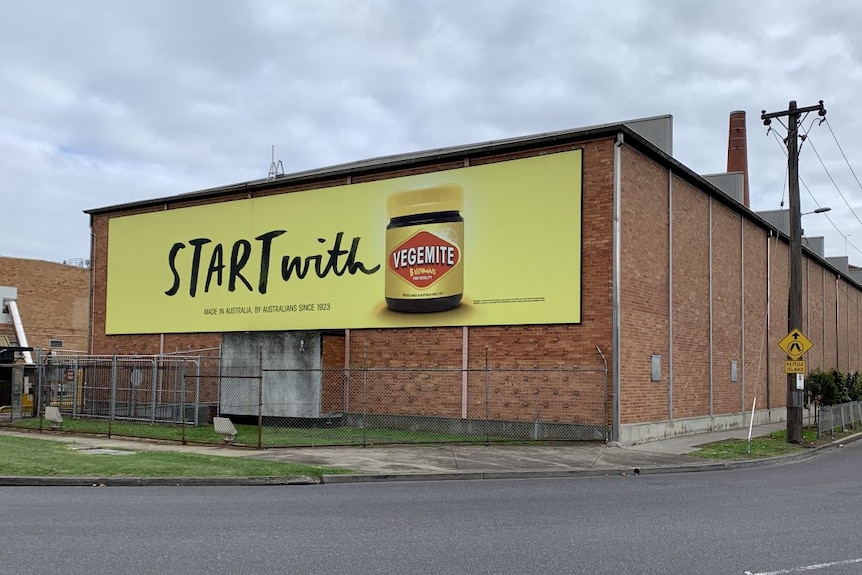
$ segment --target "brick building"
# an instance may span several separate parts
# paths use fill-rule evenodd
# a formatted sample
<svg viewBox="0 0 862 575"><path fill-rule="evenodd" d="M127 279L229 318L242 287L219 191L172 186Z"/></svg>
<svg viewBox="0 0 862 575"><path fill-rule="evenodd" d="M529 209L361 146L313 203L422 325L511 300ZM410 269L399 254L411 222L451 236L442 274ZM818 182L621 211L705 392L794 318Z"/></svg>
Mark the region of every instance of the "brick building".
<svg viewBox="0 0 862 575"><path fill-rule="evenodd" d="M53 350L62 353L75 352L84 353L88 350L89 271L83 267L38 260L0 257L0 413L7 413L11 407L16 414L22 406L28 413L32 405L30 384L35 378L32 365L39 359L38 352L23 351L28 348L40 349L45 353ZM23 404L16 404L24 392Z"/></svg>
<svg viewBox="0 0 862 575"><path fill-rule="evenodd" d="M629 444L653 438L742 425L755 397L757 422L785 418L785 357L776 344L787 333L788 247L786 231L748 209L744 150L730 149L742 173L701 176L672 158L672 118L662 117L381 158L123 205L89 210L93 230L91 353L155 354L189 349L219 348L226 363L266 348L268 365L345 372L368 365L396 369L436 368L423 376L388 380L370 391L337 379L337 394L326 393L333 381L323 376L302 382L314 411L349 411L360 391L370 397L364 409L382 416L413 415L448 421L488 420L577 425L580 413L598 408L612 438ZM860 284L841 266L808 248L803 255L804 330L815 345L807 357L809 368L860 368ZM543 375L543 369L600 365L609 364L600 395L585 392L577 381ZM391 313L389 299L445 299L451 293L464 296L453 311L407 314ZM461 277L437 260L440 253L457 254L448 264L463 267L463 277L436 292L415 282ZM447 205L444 210L417 208L404 217L393 195L402 189L423 190L409 197L417 204ZM386 242L401 227L415 225L448 230ZM512 367L536 371L532 377L504 375L489 381L486 373ZM396 277L401 259L424 253L410 264L410 276ZM463 210L450 191L452 180L463 190ZM433 236L432 245L413 248L414 238ZM297 229L312 240L300 245Z"/></svg>
<svg viewBox="0 0 862 575"><path fill-rule="evenodd" d="M86 352L88 348L89 306L89 271L86 267L39 260L5 257L0 257L0 289L4 289L2 299L15 300L29 346L47 351L53 349L59 352ZM0 322L0 334L17 343L19 339L6 309L3 309L5 320Z"/></svg>

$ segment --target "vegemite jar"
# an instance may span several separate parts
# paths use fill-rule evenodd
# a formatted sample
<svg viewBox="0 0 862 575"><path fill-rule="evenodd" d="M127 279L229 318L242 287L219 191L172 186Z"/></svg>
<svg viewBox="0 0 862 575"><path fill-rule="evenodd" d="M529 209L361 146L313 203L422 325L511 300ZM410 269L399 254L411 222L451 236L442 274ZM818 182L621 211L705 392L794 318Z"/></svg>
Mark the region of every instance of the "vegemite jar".
<svg viewBox="0 0 862 575"><path fill-rule="evenodd" d="M458 184L443 184L435 186L398 192L388 196L387 207L390 222L386 229L387 266L385 276L385 294L387 306L394 311L410 313L424 313L444 311L458 306L463 296L463 246L464 220L460 213L463 206L463 190Z"/></svg>

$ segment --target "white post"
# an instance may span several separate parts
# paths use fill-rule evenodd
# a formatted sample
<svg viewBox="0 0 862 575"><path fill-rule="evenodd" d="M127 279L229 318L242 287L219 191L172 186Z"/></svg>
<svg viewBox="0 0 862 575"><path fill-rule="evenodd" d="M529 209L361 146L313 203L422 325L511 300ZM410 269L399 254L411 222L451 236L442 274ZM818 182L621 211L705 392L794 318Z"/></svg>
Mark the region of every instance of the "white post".
<svg viewBox="0 0 862 575"><path fill-rule="evenodd" d="M748 437L747 453L750 453L750 446L753 427L753 421L755 409L756 401L756 395L753 400L750 421Z"/></svg>

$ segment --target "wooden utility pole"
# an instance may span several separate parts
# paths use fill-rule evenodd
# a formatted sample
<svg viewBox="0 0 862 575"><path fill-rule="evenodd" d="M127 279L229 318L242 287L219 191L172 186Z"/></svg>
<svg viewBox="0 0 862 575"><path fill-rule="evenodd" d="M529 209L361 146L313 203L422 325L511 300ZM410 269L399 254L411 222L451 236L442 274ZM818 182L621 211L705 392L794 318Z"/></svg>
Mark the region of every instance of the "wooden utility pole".
<svg viewBox="0 0 862 575"><path fill-rule="evenodd" d="M790 101L788 109L780 112L768 113L763 109L761 118L766 126L770 126L771 118L788 117L786 144L788 152L788 171L790 222L790 269L788 307L788 332L802 328L802 257L801 244L802 236L798 165L799 145L798 129L801 115L816 111L821 116L825 116L826 112L821 99L818 105L798 109L796 101ZM803 415L804 391L797 389L796 374L790 373L787 377L787 443L803 444Z"/></svg>

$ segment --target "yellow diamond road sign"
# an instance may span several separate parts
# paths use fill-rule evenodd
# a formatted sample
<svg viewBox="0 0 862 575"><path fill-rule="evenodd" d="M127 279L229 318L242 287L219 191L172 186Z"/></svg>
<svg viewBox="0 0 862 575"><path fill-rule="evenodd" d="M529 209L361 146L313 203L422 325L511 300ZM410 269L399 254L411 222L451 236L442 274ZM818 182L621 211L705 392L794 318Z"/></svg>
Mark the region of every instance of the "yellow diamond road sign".
<svg viewBox="0 0 862 575"><path fill-rule="evenodd" d="M789 334L777 344L788 356L794 360L798 360L803 355L813 347L813 343L804 336L801 331L797 329L793 329Z"/></svg>

